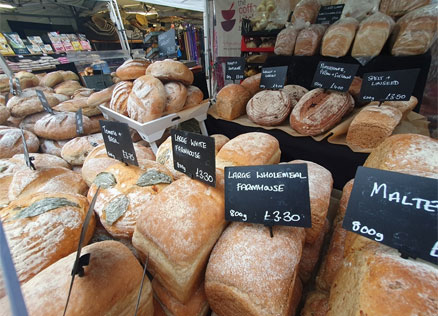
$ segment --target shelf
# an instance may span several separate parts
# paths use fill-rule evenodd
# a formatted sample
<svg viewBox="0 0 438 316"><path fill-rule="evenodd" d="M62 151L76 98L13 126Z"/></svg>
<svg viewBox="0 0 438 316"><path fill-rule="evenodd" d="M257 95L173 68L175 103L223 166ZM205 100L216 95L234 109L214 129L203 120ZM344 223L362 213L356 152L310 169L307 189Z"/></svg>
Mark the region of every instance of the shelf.
<svg viewBox="0 0 438 316"><path fill-rule="evenodd" d="M91 40L92 43L107 43L114 44L118 44L121 42L118 40ZM128 40L129 43L140 44L144 43L143 42L143 40L141 39L137 40Z"/></svg>
<svg viewBox="0 0 438 316"><path fill-rule="evenodd" d="M251 28L251 23L249 19L243 19L242 22L242 30L241 35L245 37L276 37L280 31L283 29L277 29L266 31L252 31Z"/></svg>
<svg viewBox="0 0 438 316"><path fill-rule="evenodd" d="M274 47L263 47L251 48L247 48L246 45L245 39L242 35L241 44L241 52L274 52Z"/></svg>

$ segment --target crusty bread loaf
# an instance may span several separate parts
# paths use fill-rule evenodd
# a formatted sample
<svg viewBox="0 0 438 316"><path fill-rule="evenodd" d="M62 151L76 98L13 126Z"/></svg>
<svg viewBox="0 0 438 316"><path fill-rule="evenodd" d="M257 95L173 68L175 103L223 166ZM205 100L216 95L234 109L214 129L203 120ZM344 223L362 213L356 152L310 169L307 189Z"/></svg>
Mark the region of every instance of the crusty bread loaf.
<svg viewBox="0 0 438 316"><path fill-rule="evenodd" d="M241 85L237 84L228 84L220 90L216 97L216 108L218 116L224 119L228 120L232 120L241 116L245 114L246 110L245 110L247 102L250 100L251 96L249 91Z"/></svg>
<svg viewBox="0 0 438 316"><path fill-rule="evenodd" d="M31 132L34 133L34 126L37 121L46 115L47 115L47 112L43 111L44 112L40 112L32 114L27 116L20 122L19 127Z"/></svg>
<svg viewBox="0 0 438 316"><path fill-rule="evenodd" d="M186 85L192 85L194 78L193 74L187 66L180 62L168 59L161 61L157 61L150 65L146 71L146 75L151 75L163 81L178 81Z"/></svg>
<svg viewBox="0 0 438 316"><path fill-rule="evenodd" d="M20 129L12 127L0 126L0 158L9 158L19 153L24 153L21 133ZM29 154L30 153L37 152L40 144L38 138L32 133L28 131L24 131L23 130Z"/></svg>
<svg viewBox="0 0 438 316"><path fill-rule="evenodd" d="M260 88L261 74L262 73L258 73L258 74L251 76L242 81L241 84L244 87L250 92L251 96L251 97L261 90Z"/></svg>
<svg viewBox="0 0 438 316"><path fill-rule="evenodd" d="M327 26L323 24L314 24L301 30L297 36L294 51L294 55L301 56L312 56L316 54L319 50L323 36L327 28Z"/></svg>
<svg viewBox="0 0 438 316"><path fill-rule="evenodd" d="M163 309L162 305L154 297L153 300L154 312L153 316L167 316Z"/></svg>
<svg viewBox="0 0 438 316"><path fill-rule="evenodd" d="M94 209L105 229L114 237L131 239L139 214L147 204L149 204L153 197L163 190L165 187L173 181L171 174L165 167L158 163L151 160L142 166L143 170L135 166L127 166L124 164L115 164L109 167L97 175L89 189L88 196L90 204L99 186L101 187L99 193Z"/></svg>
<svg viewBox="0 0 438 316"><path fill-rule="evenodd" d="M183 83L177 82L169 82L164 85L166 96L166 103L164 111L164 114L176 113L183 109L185 103L187 98L187 89Z"/></svg>
<svg viewBox="0 0 438 316"><path fill-rule="evenodd" d="M89 106L94 106L94 107L109 101L111 100L113 91L116 85L113 85L100 91L94 93L89 96L88 95L87 104Z"/></svg>
<svg viewBox="0 0 438 316"><path fill-rule="evenodd" d="M20 283L26 282L42 270L58 260L68 255L76 250L88 207L88 203L85 197L73 194L48 193L30 195L12 202L8 207L0 211L1 218ZM85 238L84 245L90 240L94 230L95 220L91 218ZM0 288L0 298L4 295L4 288Z"/></svg>
<svg viewBox="0 0 438 316"><path fill-rule="evenodd" d="M396 108L402 112L402 119L405 119L410 112L415 108L418 103L418 99L414 96L411 96L409 100L407 101L386 101L382 103L382 105L388 106ZM379 105L379 102L371 102L370 105Z"/></svg>
<svg viewBox="0 0 438 316"><path fill-rule="evenodd" d="M264 126L273 126L281 124L286 118L288 118L292 108L290 98L289 100L289 95L279 90L265 90L259 92L250 99L246 106L246 111L249 119L255 123Z"/></svg>
<svg viewBox="0 0 438 316"><path fill-rule="evenodd" d="M216 167L222 169L227 166L240 166L263 165L276 164L280 162L281 153L278 140L269 134L257 132L248 133L242 134L232 139L223 146L216 156Z"/></svg>
<svg viewBox="0 0 438 316"><path fill-rule="evenodd" d="M101 114L101 112L97 106L90 106L87 104L87 100L86 96L81 98L76 98L65 101L53 107L54 110L60 112L72 112L76 113L79 109L82 109L82 114L89 117Z"/></svg>
<svg viewBox="0 0 438 316"><path fill-rule="evenodd" d="M310 91L303 96L293 109L290 118L290 123L291 127L301 134L313 136L326 132L336 125L342 118L346 114L352 110L354 106L354 101L351 95L347 93L336 92L332 91L327 91L318 88Z"/></svg>
<svg viewBox="0 0 438 316"><path fill-rule="evenodd" d="M90 254L90 262L84 269L85 273L83 277L76 277L72 290L70 299L66 314L70 316L84 316L107 315L130 316L134 315L143 272L141 266L129 249L120 242L112 241L104 241L85 246L82 250L82 254ZM37 316L54 315L62 315L64 309L71 280L71 271L76 258L76 251L70 255L56 262L22 286L23 294L29 314ZM139 306L138 315L150 316L154 315L152 292L150 281L145 277ZM0 315L4 316L8 315L8 301L5 297L0 303Z"/></svg>
<svg viewBox="0 0 438 316"><path fill-rule="evenodd" d="M73 93L72 99L73 98L88 97L93 94L94 94L94 90L89 88L81 88L77 90ZM113 87L112 85L111 87Z"/></svg>
<svg viewBox="0 0 438 316"><path fill-rule="evenodd" d="M220 316L255 315L277 315L286 316L291 314L293 295L293 288L297 277L298 265L301 256L304 239L304 232L302 228L283 226L273 226L273 238L270 237L269 229L261 225L234 222L229 225L215 246L208 262L205 278L205 289L208 301L212 309Z"/></svg>
<svg viewBox="0 0 438 316"><path fill-rule="evenodd" d="M308 91L307 89L301 86L297 85L287 85L283 87L282 91L287 95L288 95L291 105L291 109L293 109L298 102Z"/></svg>
<svg viewBox="0 0 438 316"><path fill-rule="evenodd" d="M1 94L0 95L0 106L6 106L6 99L5 95Z"/></svg>
<svg viewBox="0 0 438 316"><path fill-rule="evenodd" d="M109 108L123 115L128 116L127 106L128 98L131 92L133 85L134 84L130 81L121 81L115 85L113 90L112 93L111 102L110 100Z"/></svg>
<svg viewBox="0 0 438 316"><path fill-rule="evenodd" d="M353 18L344 18L337 21L330 26L325 33L322 42L321 55L325 56L334 57L341 57L345 56L348 52L353 41L359 24L357 20Z"/></svg>
<svg viewBox="0 0 438 316"><path fill-rule="evenodd" d="M328 311L328 302L329 298L328 293L316 290L311 292L307 294L305 301L305 305L301 311L301 316L325 316Z"/></svg>
<svg viewBox="0 0 438 316"><path fill-rule="evenodd" d="M61 71L56 71L46 74L40 81L40 85L53 88L54 87L58 84L64 81Z"/></svg>
<svg viewBox="0 0 438 316"><path fill-rule="evenodd" d="M10 116L10 113L8 109L5 105L0 105L0 124L1 124L5 123Z"/></svg>
<svg viewBox="0 0 438 316"><path fill-rule="evenodd" d="M117 68L116 73L117 77L118 77L122 80L134 80L146 74L146 70L150 64L150 62L146 60L140 59L129 59L131 60L126 60L121 66Z"/></svg>
<svg viewBox="0 0 438 316"><path fill-rule="evenodd" d="M165 108L166 100L166 93L163 85L161 81L149 75L145 75L135 80L127 102L127 109L129 117L141 123L145 123L161 117Z"/></svg>
<svg viewBox="0 0 438 316"><path fill-rule="evenodd" d="M291 22L294 23L298 22L299 19L302 22L308 22L311 24L315 23L321 5L319 0L301 0L296 6L294 10L293 11Z"/></svg>
<svg viewBox="0 0 438 316"><path fill-rule="evenodd" d="M205 292L203 283L199 286L195 293L189 300L186 304L183 304L176 299L155 279L152 282L152 286L154 293L161 305L167 315L178 316L204 316L208 314L209 308Z"/></svg>
<svg viewBox="0 0 438 316"><path fill-rule="evenodd" d="M21 88L22 90L24 89L33 87L38 86L39 82L40 82L39 78L32 73L25 71L21 71L15 74L15 79L19 79Z"/></svg>
<svg viewBox="0 0 438 316"><path fill-rule="evenodd" d="M35 90L27 90L19 96L15 96L9 99L7 106L10 111L11 115L15 117L24 117L36 113L44 111L44 109L37 95L36 94ZM43 92L48 102L49 106L53 108L55 106L60 102L52 93L48 92Z"/></svg>
<svg viewBox="0 0 438 316"><path fill-rule="evenodd" d="M360 93L362 85L362 78L355 76L349 88L348 93L350 93L354 99L355 103L355 104L362 105L363 101L360 101L359 96L360 98Z"/></svg>
<svg viewBox="0 0 438 316"><path fill-rule="evenodd" d="M185 109L196 106L201 103L204 98L203 92L197 87L191 85L187 87L187 96L186 101L184 105L183 109Z"/></svg>
<svg viewBox="0 0 438 316"><path fill-rule="evenodd" d="M5 74L0 74L0 92L3 93L8 93L10 90L10 84L9 77Z"/></svg>
<svg viewBox="0 0 438 316"><path fill-rule="evenodd" d="M430 4L431 0L380 0L380 6L379 10L384 13L390 16L395 17L400 17L411 11L424 6Z"/></svg>
<svg viewBox="0 0 438 316"><path fill-rule="evenodd" d="M174 169L173 153L172 148L172 143L171 136L169 136L159 147L156 154L156 161L161 164L163 165L171 172L174 179L178 179L185 175L184 174Z"/></svg>
<svg viewBox="0 0 438 316"><path fill-rule="evenodd" d="M216 178L216 188L211 187L199 181L184 177L177 180L168 186L152 200L149 204L145 205L138 219L132 240L134 247L142 253L149 255L148 269L154 276L168 291L174 297L182 303L186 303L194 294L200 285L210 252L226 225L224 214L224 180L222 171L217 169Z"/></svg>
<svg viewBox="0 0 438 316"><path fill-rule="evenodd" d="M93 134L74 138L66 143L62 148L61 153L61 157L71 165L83 165L85 159L92 150L96 147L104 142L103 137L101 133L96 133L98 134Z"/></svg>
<svg viewBox="0 0 438 316"><path fill-rule="evenodd" d="M284 29L278 34L276 39L274 51L276 55L293 56L296 40L296 39L300 30L299 28L289 27L288 27Z"/></svg>
<svg viewBox="0 0 438 316"><path fill-rule="evenodd" d="M214 134L209 136L212 137L215 139L215 153L217 156L217 154L224 145L230 140L227 136L220 134Z"/></svg>
<svg viewBox="0 0 438 316"><path fill-rule="evenodd" d="M62 76L63 76L63 80L66 81L71 80L80 81L79 77L78 76L75 72L71 71L60 71Z"/></svg>
<svg viewBox="0 0 438 316"><path fill-rule="evenodd" d="M41 143L40 148L41 152L59 157L61 157L61 151L63 147L67 142L67 140L59 140L41 139Z"/></svg>
<svg viewBox="0 0 438 316"><path fill-rule="evenodd" d="M36 169L48 168L63 167L61 168L71 169L71 167L66 161L61 158L57 156L45 153L32 153L33 160L32 161ZM14 164L13 173L21 169L28 169L24 158L24 154L16 154L11 158L7 161Z"/></svg>
<svg viewBox="0 0 438 316"><path fill-rule="evenodd" d="M63 81L63 82L55 86L54 89L55 93L60 94L62 94L70 97L73 96L74 92L82 87L78 81L74 80L66 80L68 81Z"/></svg>

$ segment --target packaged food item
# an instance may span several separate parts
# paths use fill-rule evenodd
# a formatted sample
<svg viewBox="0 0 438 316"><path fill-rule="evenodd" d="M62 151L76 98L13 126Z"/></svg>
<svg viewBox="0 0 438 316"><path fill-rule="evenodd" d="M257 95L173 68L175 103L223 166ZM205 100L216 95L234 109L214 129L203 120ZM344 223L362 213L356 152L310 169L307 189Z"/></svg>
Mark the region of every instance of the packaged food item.
<svg viewBox="0 0 438 316"><path fill-rule="evenodd" d="M431 3L431 0L380 0L380 11L392 17L400 17L404 15L409 12L421 7L425 6Z"/></svg>
<svg viewBox="0 0 438 316"><path fill-rule="evenodd" d="M355 36L359 24L357 20L353 18L344 18L337 21L328 28L324 36L322 41L321 54L324 56L337 57L341 57L345 56L348 52Z"/></svg>
<svg viewBox="0 0 438 316"><path fill-rule="evenodd" d="M292 23L296 23L299 19L300 20L304 22L308 22L312 24L315 23L321 5L319 0L302 0L296 5L291 21Z"/></svg>
<svg viewBox="0 0 438 316"><path fill-rule="evenodd" d="M379 6L380 0L369 0L365 1L361 0L347 0L344 7L341 18L350 17L354 18L360 22L369 16L379 11Z"/></svg>
<svg viewBox="0 0 438 316"><path fill-rule="evenodd" d="M18 55L22 55L29 54L29 52L26 47L22 40L18 34L19 33L10 32L8 33L3 33L3 34L8 41L14 52Z"/></svg>
<svg viewBox="0 0 438 316"><path fill-rule="evenodd" d="M321 24L314 24L301 30L297 36L295 44L294 55L303 56L312 56L316 54L320 47L321 41L324 34L328 26Z"/></svg>

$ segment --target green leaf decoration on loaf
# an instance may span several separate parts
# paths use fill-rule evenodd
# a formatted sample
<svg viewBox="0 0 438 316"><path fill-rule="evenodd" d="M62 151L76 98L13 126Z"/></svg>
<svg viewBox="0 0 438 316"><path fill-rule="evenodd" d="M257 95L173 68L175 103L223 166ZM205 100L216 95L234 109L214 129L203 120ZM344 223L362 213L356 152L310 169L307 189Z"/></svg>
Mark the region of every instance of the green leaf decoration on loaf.
<svg viewBox="0 0 438 316"><path fill-rule="evenodd" d="M94 181L94 184L104 189L107 189L116 185L118 183L117 182L113 174L108 172L102 172L97 175Z"/></svg>
<svg viewBox="0 0 438 316"><path fill-rule="evenodd" d="M157 184L169 184L172 182L172 178L168 175L161 172L156 169L149 169L149 170L141 175L138 180L136 184L141 187L149 186Z"/></svg>
<svg viewBox="0 0 438 316"><path fill-rule="evenodd" d="M79 207L79 205L70 201L65 198L45 198L40 200L21 210L13 219L27 218L37 216L47 212L61 207L70 206L75 207Z"/></svg>
<svg viewBox="0 0 438 316"><path fill-rule="evenodd" d="M123 195L120 195L114 199L110 202L108 204L105 210L106 216L106 223L110 225L113 225L126 211L129 205L129 200L127 196Z"/></svg>

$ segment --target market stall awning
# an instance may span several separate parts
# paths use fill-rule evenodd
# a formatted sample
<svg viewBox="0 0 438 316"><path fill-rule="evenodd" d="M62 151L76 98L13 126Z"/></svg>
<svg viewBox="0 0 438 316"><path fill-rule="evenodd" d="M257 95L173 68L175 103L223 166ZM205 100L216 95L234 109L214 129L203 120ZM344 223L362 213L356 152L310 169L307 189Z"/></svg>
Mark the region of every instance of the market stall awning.
<svg viewBox="0 0 438 316"><path fill-rule="evenodd" d="M150 4L154 4L172 7L176 8L180 8L190 10L203 12L205 9L205 0L137 0L137 1L146 3Z"/></svg>

